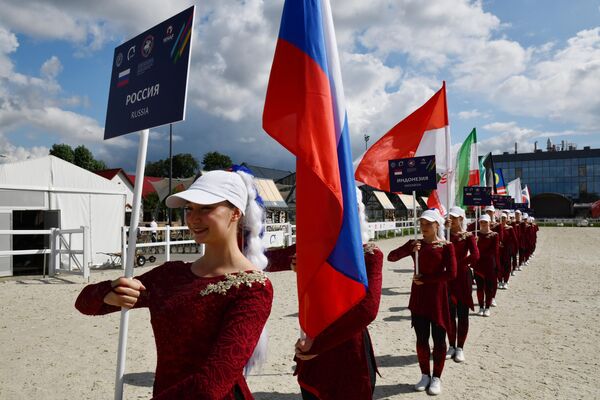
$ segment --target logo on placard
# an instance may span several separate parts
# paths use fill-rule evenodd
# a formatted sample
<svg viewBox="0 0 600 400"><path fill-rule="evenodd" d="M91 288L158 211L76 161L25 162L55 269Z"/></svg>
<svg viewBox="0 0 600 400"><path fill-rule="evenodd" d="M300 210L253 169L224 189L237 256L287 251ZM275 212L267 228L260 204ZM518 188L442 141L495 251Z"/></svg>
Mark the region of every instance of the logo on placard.
<svg viewBox="0 0 600 400"><path fill-rule="evenodd" d="M407 163L408 167L412 167L411 168L415 166L415 161L413 160L409 160Z"/></svg>
<svg viewBox="0 0 600 400"><path fill-rule="evenodd" d="M172 25L169 25L166 31L166 34L164 38L163 39L163 43L165 43L172 40L174 38L173 29Z"/></svg>
<svg viewBox="0 0 600 400"><path fill-rule="evenodd" d="M116 67L120 67L122 63L123 59L123 54L120 52L119 52L116 57L115 61Z"/></svg>
<svg viewBox="0 0 600 400"><path fill-rule="evenodd" d="M127 54L127 59L128 61L132 59L135 55L135 45L134 45L130 47Z"/></svg>
<svg viewBox="0 0 600 400"><path fill-rule="evenodd" d="M142 56L146 58L147 57L151 54L154 44L154 38L152 35L148 35L144 40L142 46L142 51L141 49Z"/></svg>
<svg viewBox="0 0 600 400"><path fill-rule="evenodd" d="M131 68L127 68L127 69L122 71L118 73L117 87L122 87L128 84L129 83L130 69Z"/></svg>
<svg viewBox="0 0 600 400"><path fill-rule="evenodd" d="M396 167L396 163L395 162L391 162L390 164L391 168L395 168Z"/></svg>

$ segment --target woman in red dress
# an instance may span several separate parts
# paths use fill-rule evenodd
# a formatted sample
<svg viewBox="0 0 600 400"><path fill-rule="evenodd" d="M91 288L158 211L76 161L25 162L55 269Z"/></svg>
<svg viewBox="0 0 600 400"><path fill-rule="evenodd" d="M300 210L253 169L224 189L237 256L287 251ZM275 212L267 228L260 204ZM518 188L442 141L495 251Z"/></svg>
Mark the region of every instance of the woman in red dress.
<svg viewBox="0 0 600 400"><path fill-rule="evenodd" d="M299 339L296 344L296 357L297 365L296 372L304 400L371 400L375 384L377 369L370 336L367 327L377 316L381 296L383 253L374 243L368 243L369 238L361 193L357 188L357 198L368 284L367 294L362 300L313 339L309 338Z"/></svg>
<svg viewBox="0 0 600 400"><path fill-rule="evenodd" d="M489 317L491 315L490 310L495 289L497 285L497 270L500 264L499 251L499 234L490 230L490 217L487 215L482 215L479 219L481 229L478 233L478 237L477 241L480 257L474 268L477 287L477 296L480 309L477 315Z"/></svg>
<svg viewBox="0 0 600 400"><path fill-rule="evenodd" d="M448 298L447 282L456 278L456 260L452 243L443 240L443 219L437 210L426 210L420 217L420 228L424 239L416 240L410 240L402 246L392 251L388 256L388 261L397 261L408 256L415 258L415 254L418 250L418 259L419 273L414 275L410 295L409 306L412 322L417 338L416 348L418 360L422 375L421 379L415 386L415 391L426 391L433 396L441 393L441 382L440 378L444 367L446 352L446 333L450 327L450 316ZM429 343L430 334L433 339L433 377L430 368L430 357L431 353Z"/></svg>
<svg viewBox="0 0 600 400"><path fill-rule="evenodd" d="M473 310L472 287L473 278L470 266L477 262L479 255L477 244L474 234L465 230L465 211L459 207L453 207L449 210L450 230L450 240L454 247L457 264L457 273L456 278L448 282L450 317L450 326L448 330L449 349L446 354L446 359L453 358L455 362L461 362L465 360L463 351L469 328L469 309Z"/></svg>
<svg viewBox="0 0 600 400"><path fill-rule="evenodd" d="M211 171L198 178L189 189L169 197L166 202L169 207L185 207L187 223L193 233L196 243L205 243L205 254L193 263L179 262L168 262L134 279L123 278L86 286L76 300L76 308L84 314L100 315L118 311L122 308L149 308L157 352L157 364L152 399L188 399L233 400L253 398L244 378L244 367L264 355L264 348L257 345L267 319L270 313L273 293L271 284L262 271L266 263L259 234L261 230L264 211L256 201L256 192L251 176L242 172ZM239 249L237 242L237 229L248 230L246 254Z"/></svg>
<svg viewBox="0 0 600 400"><path fill-rule="evenodd" d="M511 262L518 249L518 240L513 227L507 223L509 218L507 213L502 213L501 218L501 222L504 234L500 246L500 268L498 276L498 289L508 289L508 284L511 273Z"/></svg>

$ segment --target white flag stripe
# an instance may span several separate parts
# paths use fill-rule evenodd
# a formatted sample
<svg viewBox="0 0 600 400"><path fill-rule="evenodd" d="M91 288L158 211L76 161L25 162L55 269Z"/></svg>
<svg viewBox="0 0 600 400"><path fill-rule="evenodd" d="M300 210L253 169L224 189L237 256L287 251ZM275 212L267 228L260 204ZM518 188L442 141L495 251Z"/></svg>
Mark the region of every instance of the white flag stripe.
<svg viewBox="0 0 600 400"><path fill-rule="evenodd" d="M121 78L124 76L129 74L130 72L130 68L129 68L125 70L120 72L118 77Z"/></svg>

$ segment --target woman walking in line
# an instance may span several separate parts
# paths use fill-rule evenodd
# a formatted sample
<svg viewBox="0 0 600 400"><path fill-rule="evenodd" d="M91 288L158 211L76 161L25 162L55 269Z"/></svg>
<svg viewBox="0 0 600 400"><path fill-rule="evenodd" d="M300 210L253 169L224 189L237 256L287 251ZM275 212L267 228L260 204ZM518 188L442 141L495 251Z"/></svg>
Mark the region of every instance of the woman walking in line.
<svg viewBox="0 0 600 400"><path fill-rule="evenodd" d="M426 391L433 396L441 393L441 378L446 356L446 333L450 327L450 314L448 300L447 282L456 278L456 260L452 243L445 241L443 232L444 220L437 210L426 210L419 219L420 227L423 238L418 240L410 240L400 247L392 251L388 256L388 261L397 261L410 255L415 260L415 253L418 252L418 273L413 276L409 306L411 313L412 325L415 331L417 339L416 347L418 360L422 375L420 380L415 386L416 391ZM430 363L431 350L429 344L430 335L433 339L433 374L431 374Z"/></svg>
<svg viewBox="0 0 600 400"><path fill-rule="evenodd" d="M467 337L469 326L469 309L474 310L474 305L472 295L472 284L473 278L470 266L477 262L479 255L476 239L474 234L465 230L465 211L459 207L453 207L449 210L450 230L450 240L453 244L457 263L457 273L456 278L448 282L450 317L450 325L448 331L449 348L446 354L446 359L452 358L456 363L465 361L464 352L464 345Z"/></svg>
<svg viewBox="0 0 600 400"><path fill-rule="evenodd" d="M482 215L479 219L481 229L478 233L477 243L480 257L474 268L477 287L477 295L479 306L479 310L478 315L488 317L491 315L490 310L495 289L497 285L497 270L500 264L499 253L499 234L490 230L490 217L487 215Z"/></svg>

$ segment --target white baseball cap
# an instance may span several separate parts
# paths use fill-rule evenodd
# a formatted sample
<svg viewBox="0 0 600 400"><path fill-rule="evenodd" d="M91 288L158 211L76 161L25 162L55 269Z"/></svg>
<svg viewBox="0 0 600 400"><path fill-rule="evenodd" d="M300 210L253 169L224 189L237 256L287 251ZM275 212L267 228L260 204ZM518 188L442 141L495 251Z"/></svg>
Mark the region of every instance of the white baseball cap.
<svg viewBox="0 0 600 400"><path fill-rule="evenodd" d="M455 207L451 207L449 211L449 215L456 217L461 217L465 218L466 215L464 210L460 207L454 206Z"/></svg>
<svg viewBox="0 0 600 400"><path fill-rule="evenodd" d="M518 210L518 208L515 212L515 214L522 214L521 210Z"/></svg>
<svg viewBox="0 0 600 400"><path fill-rule="evenodd" d="M248 199L248 193L247 188L241 176L234 172L216 170L207 172L200 177L186 190L169 196L166 200L166 205L171 208L177 208L185 206L188 202L206 205L215 204L224 201L228 201L240 210L244 215Z"/></svg>
<svg viewBox="0 0 600 400"><path fill-rule="evenodd" d="M529 213L523 213L523 218L527 219L529 217L528 214Z"/></svg>
<svg viewBox="0 0 600 400"><path fill-rule="evenodd" d="M484 209L484 212L490 211L494 212L496 211L494 206L492 205L488 206L487 205Z"/></svg>
<svg viewBox="0 0 600 400"><path fill-rule="evenodd" d="M479 221L485 221L489 223L490 221L491 223L491 221L490 217L486 214L484 214L480 216Z"/></svg>
<svg viewBox="0 0 600 400"><path fill-rule="evenodd" d="M441 215L437 210L430 209L425 211L424 211L419 218L419 219L423 219L427 220L431 222L436 222L441 225L443 225L444 221Z"/></svg>
<svg viewBox="0 0 600 400"><path fill-rule="evenodd" d="M506 212L502 212L501 217L502 218L507 218L508 220L508 214Z"/></svg>

